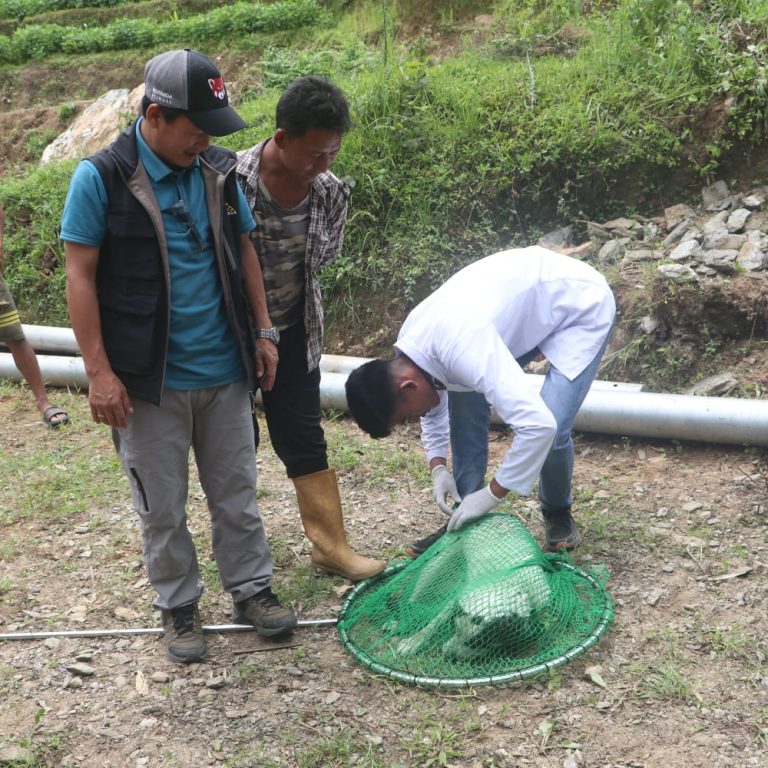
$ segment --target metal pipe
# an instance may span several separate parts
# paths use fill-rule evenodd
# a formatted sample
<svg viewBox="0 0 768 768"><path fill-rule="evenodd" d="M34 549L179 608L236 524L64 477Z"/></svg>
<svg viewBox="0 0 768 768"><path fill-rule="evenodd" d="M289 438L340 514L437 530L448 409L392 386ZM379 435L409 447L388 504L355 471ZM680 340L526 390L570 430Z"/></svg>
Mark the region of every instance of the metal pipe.
<svg viewBox="0 0 768 768"><path fill-rule="evenodd" d="M26 339L36 351L75 355L79 353L79 348L72 329L63 327L30 325L22 323L22 327ZM0 342L0 347L5 347L4 343Z"/></svg>
<svg viewBox="0 0 768 768"><path fill-rule="evenodd" d="M59 354L79 355L79 347L72 330L68 328L48 326L27 325L23 323L22 327L28 341L37 352L50 352ZM347 374L373 358L328 354L323 354L320 361L320 368L322 372ZM611 389L625 389L631 391L641 391L643 386L639 384L595 380L592 387ZM529 374L534 380L543 381L543 377L535 374ZM0 341L0 347L4 346Z"/></svg>
<svg viewBox="0 0 768 768"><path fill-rule="evenodd" d="M36 355L44 382L51 385L65 387L74 386L87 390L88 382L82 357L67 357L56 355ZM5 378L15 381L23 381L23 377L16 367L11 353L0 353L0 378Z"/></svg>
<svg viewBox="0 0 768 768"><path fill-rule="evenodd" d="M654 393L639 393L599 391L590 390L575 420L575 429L587 432L746 445L768 446L768 400L761 400Z"/></svg>
<svg viewBox="0 0 768 768"><path fill-rule="evenodd" d="M641 385L595 380L576 418L575 427L580 431L643 437L686 440L730 444L768 445L768 401L721 397L709 397L641 392ZM368 359L325 354L321 363L321 403L323 408L347 409L344 385L349 372ZM58 386L74 385L86 389L88 384L82 359L40 355L38 359L44 380ZM18 381L22 378L9 354L0 354L0 376ZM539 386L544 377L529 374ZM69 329L57 329L50 337L67 335L58 333ZM493 423L501 423L496 415L492 414ZM41 331L40 335L48 339L48 333Z"/></svg>
<svg viewBox="0 0 768 768"><path fill-rule="evenodd" d="M0 633L0 640L32 640L54 638L90 638L114 636L128 636L149 634L160 635L164 632L163 627L149 627L147 628L123 628L29 632L20 632ZM234 633L256 631L252 625L231 624L202 626L202 631L207 634L220 633ZM337 619L299 620L297 626L301 628L332 626L337 625Z"/></svg>
<svg viewBox="0 0 768 768"><path fill-rule="evenodd" d="M64 327L21 324L23 329L26 339L37 352L49 352L58 354L79 355L79 347L72 329ZM335 372L348 372L373 358L364 358L339 355L321 355L321 368ZM6 346L0 341L0 349Z"/></svg>

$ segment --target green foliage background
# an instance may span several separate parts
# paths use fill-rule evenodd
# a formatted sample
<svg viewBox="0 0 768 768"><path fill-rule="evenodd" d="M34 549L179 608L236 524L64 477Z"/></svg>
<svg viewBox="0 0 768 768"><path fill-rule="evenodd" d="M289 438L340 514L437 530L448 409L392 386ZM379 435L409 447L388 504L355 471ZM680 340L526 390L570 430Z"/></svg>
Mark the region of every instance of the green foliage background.
<svg viewBox="0 0 768 768"><path fill-rule="evenodd" d="M277 28L302 27L268 35L236 26L233 8L258 5L241 3L173 22L196 21L208 54L223 53L256 61L259 82L242 83L239 110L252 126L220 142L239 150L271 134L274 105L283 87L297 75L322 73L336 80L350 97L356 127L346 138L333 170L355 183L344 254L322 277L332 318L360 319L390 298L404 310L461 265L502 246L531 243L548 226L609 216L630 205L657 213L661 190L673 174L689 180L696 193L703 180L726 169L727 160L758 145L765 138L768 66L768 0L618 0L588 3L575 0L500 0L496 2L362 0L323 8L321 13L303 19L311 0L281 0L285 13L270 16ZM62 251L55 235L72 163L40 169L21 168L0 183L8 221L6 259L9 282L27 322L66 323L62 285ZM121 28L141 61L167 46L127 35L137 20L69 33L71 66L88 66L89 36ZM450 56L437 55L431 30L454 30L481 12L491 17L482 35L467 31ZM48 34L45 26L29 26L7 38L7 46L18 50L18 35ZM722 120L708 125L703 118L714 107L721 107ZM216 27L226 15L229 27Z"/></svg>

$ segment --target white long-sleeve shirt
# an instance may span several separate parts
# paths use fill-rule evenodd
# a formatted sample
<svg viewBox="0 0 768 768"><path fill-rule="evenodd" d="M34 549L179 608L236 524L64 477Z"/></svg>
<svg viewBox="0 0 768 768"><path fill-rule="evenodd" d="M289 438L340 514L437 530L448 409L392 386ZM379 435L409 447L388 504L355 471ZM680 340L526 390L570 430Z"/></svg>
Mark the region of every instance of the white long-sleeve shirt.
<svg viewBox="0 0 768 768"><path fill-rule="evenodd" d="M422 369L446 385L449 390L468 390L482 393L501 419L515 430L515 437L494 477L501 486L519 494L530 493L548 453L556 431L555 419L515 359L538 347L545 357L571 381L581 373L597 354L610 331L615 315L615 301L605 278L589 265L539 246L501 251L463 268L410 312L394 346ZM448 404L447 392L441 390L439 404L421 419L422 441L429 459L447 456L449 441Z"/></svg>

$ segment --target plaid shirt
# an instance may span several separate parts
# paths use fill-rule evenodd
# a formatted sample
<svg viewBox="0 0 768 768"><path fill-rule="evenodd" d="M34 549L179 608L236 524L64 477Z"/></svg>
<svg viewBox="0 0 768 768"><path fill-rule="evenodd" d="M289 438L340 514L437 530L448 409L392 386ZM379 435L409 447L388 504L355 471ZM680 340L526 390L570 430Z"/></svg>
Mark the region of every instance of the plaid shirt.
<svg viewBox="0 0 768 768"><path fill-rule="evenodd" d="M350 187L330 172L324 172L313 180L310 191L310 216L305 255L305 299L304 316L307 344L306 356L308 371L319 366L323 343L323 306L320 286L316 275L319 270L333 262L342 248ZM237 176L249 206L253 210L258 182L261 154L266 141L238 153Z"/></svg>

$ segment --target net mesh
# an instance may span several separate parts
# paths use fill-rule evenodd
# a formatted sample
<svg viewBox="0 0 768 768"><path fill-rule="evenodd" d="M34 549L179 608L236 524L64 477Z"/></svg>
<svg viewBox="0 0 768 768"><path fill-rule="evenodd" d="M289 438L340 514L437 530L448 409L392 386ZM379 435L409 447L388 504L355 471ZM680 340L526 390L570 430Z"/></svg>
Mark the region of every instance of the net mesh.
<svg viewBox="0 0 768 768"><path fill-rule="evenodd" d="M458 685L507 682L531 677L568 661L596 643L613 620L612 603L599 580L573 566L567 558L544 554L526 527L514 517L494 513L461 530L446 534L416 560L396 563L372 580L358 584L344 603L338 625L341 641L357 660L374 670L411 683Z"/></svg>

